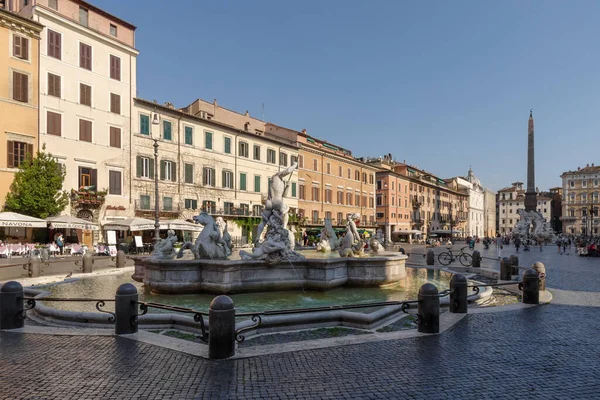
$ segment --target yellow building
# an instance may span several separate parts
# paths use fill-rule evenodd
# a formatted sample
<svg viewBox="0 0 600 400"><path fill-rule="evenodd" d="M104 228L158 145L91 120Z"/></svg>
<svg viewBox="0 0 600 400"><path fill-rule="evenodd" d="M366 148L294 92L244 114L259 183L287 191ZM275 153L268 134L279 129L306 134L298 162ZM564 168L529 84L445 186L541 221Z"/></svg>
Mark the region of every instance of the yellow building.
<svg viewBox="0 0 600 400"><path fill-rule="evenodd" d="M43 26L33 21L24 18L0 8L0 208L3 208L4 202L15 173L20 165L28 155L32 155L38 150L38 110L39 44L40 36Z"/></svg>

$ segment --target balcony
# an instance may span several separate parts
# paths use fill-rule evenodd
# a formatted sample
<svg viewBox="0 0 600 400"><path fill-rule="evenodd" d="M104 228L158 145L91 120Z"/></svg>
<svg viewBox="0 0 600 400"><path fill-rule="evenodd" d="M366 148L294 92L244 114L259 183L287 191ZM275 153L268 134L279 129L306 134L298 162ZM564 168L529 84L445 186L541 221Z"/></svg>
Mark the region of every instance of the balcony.
<svg viewBox="0 0 600 400"><path fill-rule="evenodd" d="M71 191L70 198L71 202L74 207L97 208L101 207L105 201L106 191L97 191L81 188L78 190L72 189Z"/></svg>
<svg viewBox="0 0 600 400"><path fill-rule="evenodd" d="M135 216L139 217L154 218L155 209L155 203L151 200L149 201L135 200L134 205ZM181 208L178 204L171 204L160 201L159 204L159 217L164 218L169 218L173 219L179 216Z"/></svg>

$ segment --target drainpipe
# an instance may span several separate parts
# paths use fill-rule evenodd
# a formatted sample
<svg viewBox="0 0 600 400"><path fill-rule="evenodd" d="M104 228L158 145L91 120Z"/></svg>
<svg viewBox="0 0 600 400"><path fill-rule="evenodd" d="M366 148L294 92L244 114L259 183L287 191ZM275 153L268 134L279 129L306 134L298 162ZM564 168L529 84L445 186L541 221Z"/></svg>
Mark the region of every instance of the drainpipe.
<svg viewBox="0 0 600 400"><path fill-rule="evenodd" d="M132 55L129 56L130 60L129 66L130 68L130 73L129 77L130 81L129 87L130 85L129 112L129 134L130 138L129 145L129 200L130 207L132 203L132 177L133 173L132 162L132 143L133 139L132 124L132 104L133 100L132 85L132 80L131 82L132 76Z"/></svg>
<svg viewBox="0 0 600 400"><path fill-rule="evenodd" d="M180 115L178 119L178 168L179 172L177 178L177 183L178 191L177 191L179 199L178 204L179 212L179 216L181 216L181 189L182 167L183 161L182 163L181 146L181 137L182 139L181 130L181 123L183 115Z"/></svg>
<svg viewBox="0 0 600 400"><path fill-rule="evenodd" d="M237 168L238 152L238 140L239 132L235 134L234 146L235 146L233 154L234 154L234 199L237 199L238 189L239 191L239 185L237 185L238 172ZM248 181L246 181L246 184L248 184Z"/></svg>

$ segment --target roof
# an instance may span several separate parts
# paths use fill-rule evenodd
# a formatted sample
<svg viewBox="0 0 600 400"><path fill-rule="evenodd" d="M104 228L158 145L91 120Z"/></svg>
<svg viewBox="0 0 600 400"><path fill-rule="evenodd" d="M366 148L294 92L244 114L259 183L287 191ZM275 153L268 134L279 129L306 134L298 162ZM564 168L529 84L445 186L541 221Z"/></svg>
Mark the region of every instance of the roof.
<svg viewBox="0 0 600 400"><path fill-rule="evenodd" d="M125 27L135 30L137 29L136 26L126 21L107 12L99 8L88 2L81 0L72 0L76 3L80 4L89 10L91 10L103 16L113 20L113 21L117 22Z"/></svg>
<svg viewBox="0 0 600 400"><path fill-rule="evenodd" d="M567 171L560 175L562 176L565 175L592 174L590 173L600 173L600 166L595 166L592 162L592 165L586 165L586 167L580 168L574 171Z"/></svg>

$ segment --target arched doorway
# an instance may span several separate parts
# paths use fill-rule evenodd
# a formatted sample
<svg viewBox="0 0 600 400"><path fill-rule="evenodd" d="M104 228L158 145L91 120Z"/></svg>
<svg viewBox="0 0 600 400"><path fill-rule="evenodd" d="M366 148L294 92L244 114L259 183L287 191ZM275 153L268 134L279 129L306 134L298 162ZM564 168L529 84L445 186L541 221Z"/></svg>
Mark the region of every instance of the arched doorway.
<svg viewBox="0 0 600 400"><path fill-rule="evenodd" d="M88 248L92 248L93 242L93 234L91 230L82 230L81 233L80 244L84 244L88 246ZM86 209L78 210L76 217L90 222L93 222L94 217L92 212Z"/></svg>

